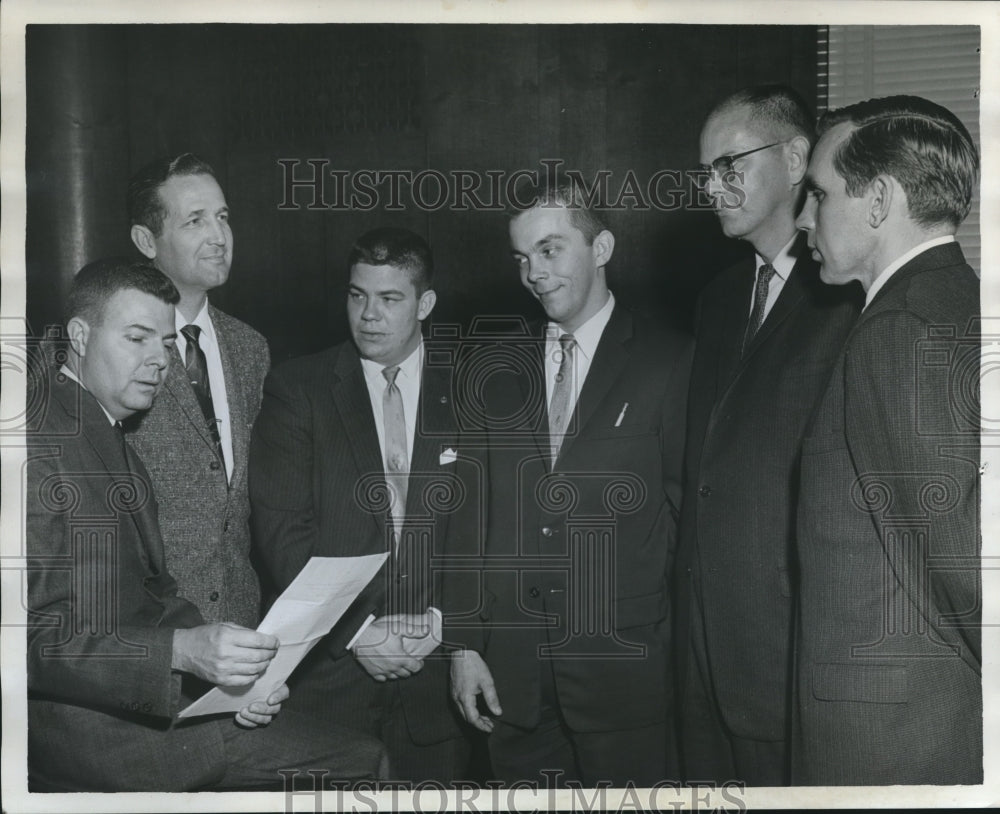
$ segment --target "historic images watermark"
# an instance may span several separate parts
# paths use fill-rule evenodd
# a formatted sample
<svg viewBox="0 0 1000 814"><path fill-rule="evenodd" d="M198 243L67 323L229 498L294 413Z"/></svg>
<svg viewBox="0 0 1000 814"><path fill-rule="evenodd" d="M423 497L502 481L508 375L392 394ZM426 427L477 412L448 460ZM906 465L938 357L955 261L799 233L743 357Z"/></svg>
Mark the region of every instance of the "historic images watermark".
<svg viewBox="0 0 1000 814"><path fill-rule="evenodd" d="M519 198L521 184L539 184L543 179L548 187L564 179L577 190L586 206L609 210L648 211L711 211L717 207L738 208L745 200L742 173L732 170L719 174L709 169L660 169L644 177L630 169L616 176L611 170L601 170L588 175L577 169L564 169L562 159L541 159L540 168L508 170L424 169L418 171L399 169L337 169L329 158L283 158L278 160L281 197L278 210L401 211L412 209L431 212L439 210L501 212L528 208L532 204ZM714 176L717 186L711 195L708 187Z"/></svg>
<svg viewBox="0 0 1000 814"><path fill-rule="evenodd" d="M557 811L584 812L649 810L653 811L714 810L746 811L745 786L741 781L683 783L666 779L649 788L638 787L631 783L615 788L609 783L598 783L589 789L574 781L563 781L559 770L543 770L544 783L521 781L506 785L498 781L487 781L482 784L460 781L447 786L436 781L423 781L415 784L389 781L351 783L328 779L324 771L281 770L285 812L337 811L362 813L367 812L408 810L421 813L508 811L512 812Z"/></svg>

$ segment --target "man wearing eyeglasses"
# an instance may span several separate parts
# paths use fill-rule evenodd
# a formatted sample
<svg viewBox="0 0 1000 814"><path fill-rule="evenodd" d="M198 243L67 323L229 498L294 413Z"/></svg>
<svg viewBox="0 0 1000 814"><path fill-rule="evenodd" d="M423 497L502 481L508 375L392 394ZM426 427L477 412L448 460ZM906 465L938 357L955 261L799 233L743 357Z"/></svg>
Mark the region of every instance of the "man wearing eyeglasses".
<svg viewBox="0 0 1000 814"><path fill-rule="evenodd" d="M699 175L725 235L749 243L747 257L712 280L702 294L697 313L697 344L689 400L689 428L677 573L677 661L681 691L681 741L686 777L706 780L739 780L758 787L789 783L787 744L791 626L795 581L791 559L796 498L794 472L805 424L857 312L852 290L824 285L795 224L814 132L812 116L798 93L784 86L763 86L740 90L719 103L708 116L701 134Z"/></svg>

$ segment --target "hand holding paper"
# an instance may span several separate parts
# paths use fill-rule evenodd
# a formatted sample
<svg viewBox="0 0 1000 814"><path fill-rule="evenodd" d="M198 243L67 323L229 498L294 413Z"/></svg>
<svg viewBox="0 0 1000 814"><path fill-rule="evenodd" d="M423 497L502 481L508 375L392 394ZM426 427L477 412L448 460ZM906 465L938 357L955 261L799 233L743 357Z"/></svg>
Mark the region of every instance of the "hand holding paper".
<svg viewBox="0 0 1000 814"><path fill-rule="evenodd" d="M358 557L312 558L276 602L258 628L257 634L267 634L266 641L281 641L277 652L262 660L244 662L240 674L251 679L244 685L217 686L178 714L180 718L244 710L256 701L266 703L274 692L279 689L308 652L329 631L378 571L388 557L387 553ZM197 663L187 656L174 665L175 669L190 670ZM190 631L178 631L174 635L180 634L182 642L189 638ZM253 632L229 625L237 630ZM262 662L266 669L260 671Z"/></svg>

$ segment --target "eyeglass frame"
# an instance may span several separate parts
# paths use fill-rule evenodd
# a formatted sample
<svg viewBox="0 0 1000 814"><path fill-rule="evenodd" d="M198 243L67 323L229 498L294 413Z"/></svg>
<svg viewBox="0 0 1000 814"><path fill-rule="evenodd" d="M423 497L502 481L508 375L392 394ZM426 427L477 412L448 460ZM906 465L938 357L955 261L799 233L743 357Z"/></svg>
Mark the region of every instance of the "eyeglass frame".
<svg viewBox="0 0 1000 814"><path fill-rule="evenodd" d="M720 156L712 161L709 165L700 165L696 168L696 172L707 174L715 173L721 177L726 175L735 171L733 164L735 161L769 148L787 143L788 140L783 140L735 154L731 154ZM723 167L717 166L723 161Z"/></svg>

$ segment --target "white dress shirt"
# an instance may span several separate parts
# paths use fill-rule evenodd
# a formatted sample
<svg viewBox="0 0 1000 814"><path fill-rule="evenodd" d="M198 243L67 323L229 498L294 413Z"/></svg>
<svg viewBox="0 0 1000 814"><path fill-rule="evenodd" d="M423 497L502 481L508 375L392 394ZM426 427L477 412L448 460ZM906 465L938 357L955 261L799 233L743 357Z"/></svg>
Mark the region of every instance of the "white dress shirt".
<svg viewBox="0 0 1000 814"><path fill-rule="evenodd" d="M175 324L177 333L176 346L183 364L186 358L187 341L180 329L189 324L197 325L201 330L198 343L204 353L206 358L213 408L219 432L226 471L228 480L232 478L234 462L231 425L226 387L221 358L221 354L214 326L208 314L208 305L207 300L194 320L190 322L186 321L179 309L175 309Z"/></svg>
<svg viewBox="0 0 1000 814"><path fill-rule="evenodd" d="M572 389L567 415L572 414L586 378L599 342L615 305L615 297L609 291L609 298L605 305L586 322L571 333L577 343L573 353ZM549 322L546 327L545 360L546 403L550 406L561 359L561 347L558 339L567 332L557 323Z"/></svg>
<svg viewBox="0 0 1000 814"><path fill-rule="evenodd" d="M863 309L867 308L877 293L888 281L895 272L919 254L933 247L950 243L956 240L954 235L945 235L919 244L897 259L882 271L875 279L866 294L866 300Z"/></svg>

